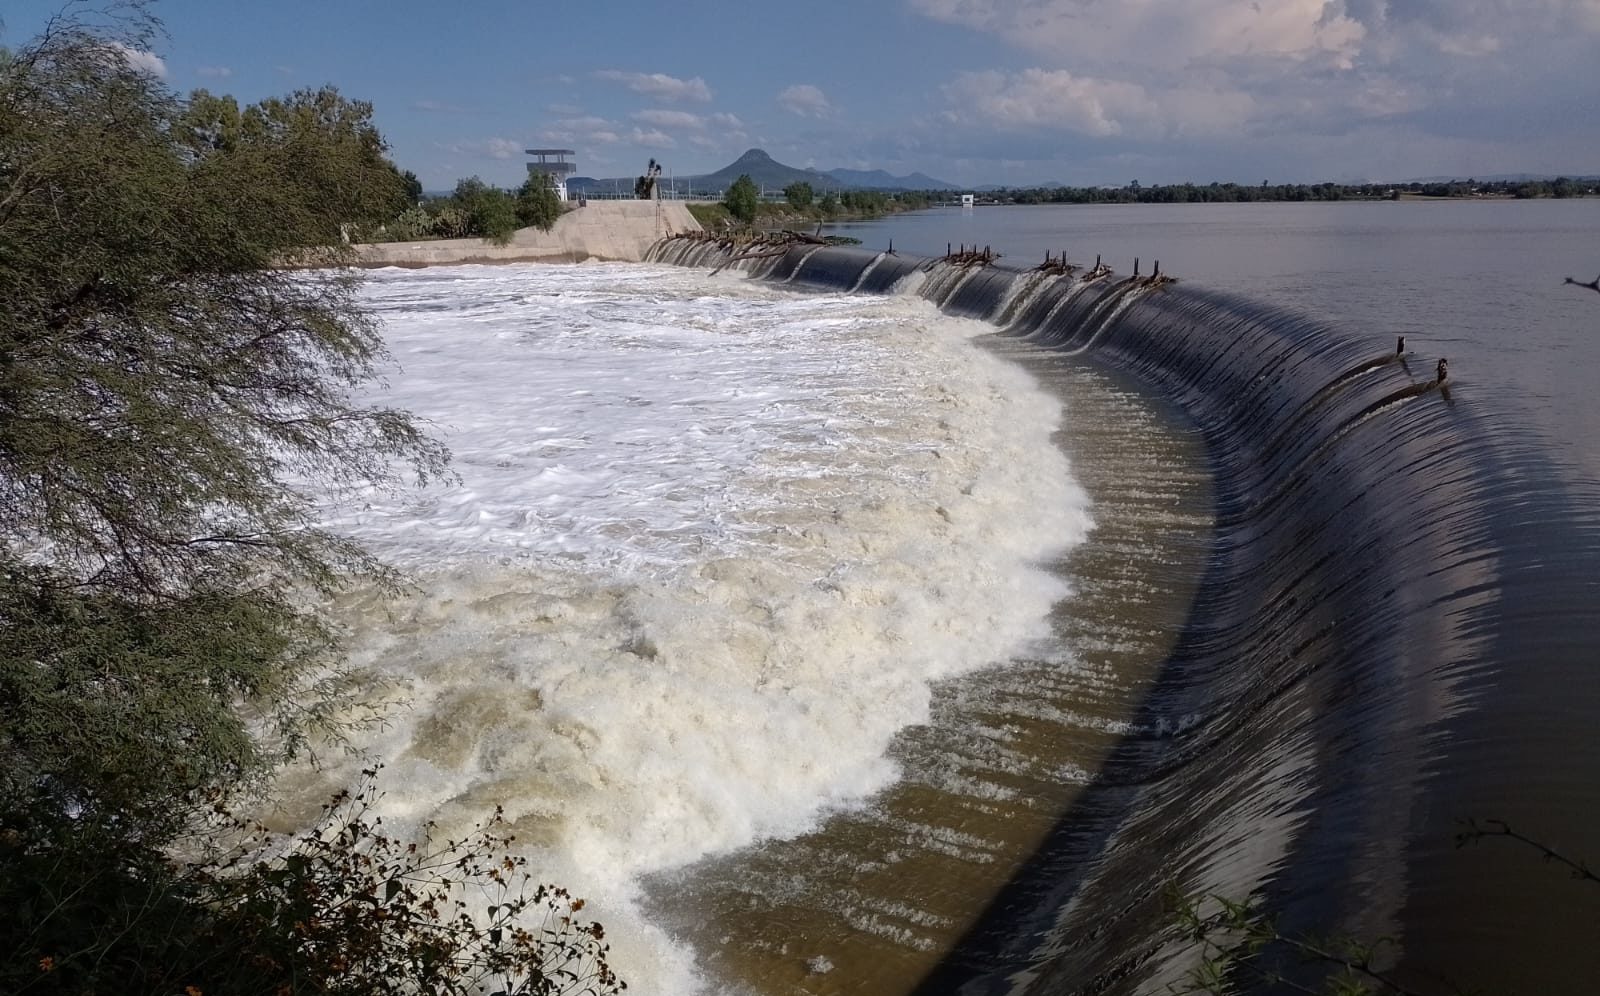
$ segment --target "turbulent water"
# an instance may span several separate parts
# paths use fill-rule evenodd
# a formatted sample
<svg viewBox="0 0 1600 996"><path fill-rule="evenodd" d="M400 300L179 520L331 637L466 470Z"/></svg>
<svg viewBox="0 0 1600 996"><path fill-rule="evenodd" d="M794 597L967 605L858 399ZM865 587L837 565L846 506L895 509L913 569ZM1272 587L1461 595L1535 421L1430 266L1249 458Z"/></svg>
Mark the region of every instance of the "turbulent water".
<svg viewBox="0 0 1600 996"><path fill-rule="evenodd" d="M456 452L457 484L328 503L327 521L413 573L418 591L395 602L360 593L335 607L391 712L361 747L386 761L384 806L392 821L459 832L503 805L536 868L590 900L633 992L1155 994L1182 980L1199 953L1173 922L1169 892L1256 901L1285 929L1385 941L1374 964L1415 991L1590 992L1600 972L1591 930L1597 894L1506 837L1455 847L1461 818L1499 819L1581 861L1600 855L1600 681L1600 491L1591 379L1600 351L1590 294L1562 298L1550 273L1581 256L1594 202L1576 209L1417 205L1018 213L979 240L1032 259L1098 235L1117 253L1136 235L1189 280L1175 285L1000 264L965 268L905 252L938 224L986 225L1003 215L935 213L890 223L901 253L805 246L713 274L732 253L712 242L666 241L649 264L378 271L367 289L397 362L382 400L423 414ZM357 760L285 779L289 822L360 767ZM1277 965L1314 987L1323 971L1290 959ZM1510 272L1488 250L1505 245L1523 264Z"/></svg>
<svg viewBox="0 0 1600 996"><path fill-rule="evenodd" d="M1150 993L1181 983L1200 951L1174 923L1169 895L1216 896L1259 904L1285 932L1381 942L1372 964L1412 991L1591 992L1600 970L1592 940L1594 886L1551 869L1537 847L1492 835L1463 850L1454 845L1463 820L1499 820L1577 862L1599 853L1600 754L1590 733L1600 696L1593 674L1600 600L1600 501L1582 469L1592 441L1565 436L1591 393L1563 377L1528 395L1509 389L1532 366L1555 355L1578 371L1595 346L1571 337L1528 275L1464 289L1525 300L1514 350L1472 314L1396 351L1393 335L1353 330L1238 295L1111 274L802 246L744 265L789 287L881 291L913 285L945 312L992 321L1014 358L1038 371L1079 364L1131 383L1199 434L1213 490L1193 596L1173 623L1173 644L1144 646L1157 671L1111 667L1129 697L1118 740L1106 750L1071 748L1089 777L997 893L974 895L984 910L916 988L925 993ZM1182 528L1114 571L1085 555L1068 566L1087 592L1121 573L1162 591L1174 580L1149 562L1184 564ZM719 263L727 248L680 238L660 245L657 257L696 266ZM1312 989L1330 969L1269 948L1269 967ZM1157 437L1113 448L1121 466L1167 446ZM1459 380L1435 362L1442 339L1471 372ZM1077 458L1086 441L1070 420L1061 440ZM1091 669L1103 650L1080 637L1074 643ZM1197 505L1168 476L1174 509ZM1451 260L1471 258L1471 240L1460 232ZM1276 992L1242 969L1232 984ZM1143 509L1147 538L1161 533L1161 518ZM1096 480L1093 497L1117 492Z"/></svg>
<svg viewBox="0 0 1600 996"><path fill-rule="evenodd" d="M455 837L500 805L540 874L571 888L610 929L616 967L636 992L683 993L702 985L695 951L668 937L641 909L643 879L763 841L796 837L895 783L902 765L888 753L897 732L929 721L933 683L1006 663L1050 633L1046 618L1067 587L1043 565L1082 540L1090 525L1086 499L1051 440L1061 407L1024 372L971 344L987 326L943 316L920 298L801 297L739 277L652 266L585 265L377 271L365 292L396 362L382 399L423 416L453 451L458 482L412 493L374 493L328 507L327 522L413 574L417 593L397 602L358 596L339 606L358 667L396 683L386 726L357 745L385 762L383 812L410 827L429 819ZM354 774L356 762L288 780L284 796L308 801Z"/></svg>

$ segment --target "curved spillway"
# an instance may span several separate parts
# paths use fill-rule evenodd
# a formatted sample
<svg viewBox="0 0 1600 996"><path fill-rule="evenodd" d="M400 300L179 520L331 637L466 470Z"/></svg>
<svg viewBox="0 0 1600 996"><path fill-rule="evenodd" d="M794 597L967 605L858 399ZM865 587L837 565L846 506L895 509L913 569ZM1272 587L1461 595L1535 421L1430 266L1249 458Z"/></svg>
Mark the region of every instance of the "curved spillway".
<svg viewBox="0 0 1600 996"><path fill-rule="evenodd" d="M1393 353L1305 318L1219 293L1151 280L949 262L852 248L805 245L736 261L759 278L836 291L920 293L948 313L994 322L999 333L1119 371L1179 406L1205 438L1214 479L1215 536L1187 622L1127 733L1084 795L922 990L929 992L1161 992L1193 966L1194 948L1173 927L1168 891L1255 899L1276 914L1280 929L1398 940L1379 960L1405 974L1445 964L1476 984L1534 929L1556 949L1564 931L1582 949L1582 919L1541 914L1550 887L1526 858L1450 859L1454 820L1550 809L1497 780L1494 752L1514 743L1521 769L1562 763L1562 745L1509 739L1485 748L1474 730L1487 695L1512 714L1549 693L1536 674L1573 668L1595 647L1585 628L1596 600L1596 535L1536 452L1490 427L1490 415L1436 380L1435 357ZM705 238L658 242L650 259L693 266L727 265L738 250ZM1517 965L1508 976L1535 990L1581 989L1592 964ZM1563 691L1577 716L1600 704L1592 683ZM1312 982L1325 968L1285 966Z"/></svg>

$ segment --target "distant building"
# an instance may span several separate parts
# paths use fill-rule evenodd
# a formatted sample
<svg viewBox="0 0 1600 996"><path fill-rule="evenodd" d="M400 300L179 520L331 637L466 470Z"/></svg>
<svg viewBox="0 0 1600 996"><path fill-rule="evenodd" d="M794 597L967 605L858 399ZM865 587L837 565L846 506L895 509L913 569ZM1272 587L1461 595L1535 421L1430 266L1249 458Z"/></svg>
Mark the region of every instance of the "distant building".
<svg viewBox="0 0 1600 996"><path fill-rule="evenodd" d="M535 157L535 161L528 163L527 168L530 175L543 174L552 188L556 190L559 199L564 201L568 199L567 178L576 171L576 164L566 157L575 156L575 151L568 149L526 149L526 154Z"/></svg>
<svg viewBox="0 0 1600 996"><path fill-rule="evenodd" d="M973 207L975 202L975 195L971 193L961 194L961 206L967 208Z"/></svg>

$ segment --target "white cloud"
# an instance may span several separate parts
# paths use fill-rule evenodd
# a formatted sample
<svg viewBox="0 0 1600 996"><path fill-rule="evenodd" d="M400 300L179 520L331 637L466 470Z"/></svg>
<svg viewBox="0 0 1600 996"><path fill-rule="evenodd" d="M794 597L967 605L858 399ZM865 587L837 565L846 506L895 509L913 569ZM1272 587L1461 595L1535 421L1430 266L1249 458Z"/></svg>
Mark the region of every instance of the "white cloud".
<svg viewBox="0 0 1600 996"><path fill-rule="evenodd" d="M559 122L559 128L567 131L580 133L604 129L610 129L616 127L606 119L595 116L581 116L577 117L564 119Z"/></svg>
<svg viewBox="0 0 1600 996"><path fill-rule="evenodd" d="M507 160L525 155L522 143L508 139L496 137L488 139L484 145L489 156L496 159Z"/></svg>
<svg viewBox="0 0 1600 996"><path fill-rule="evenodd" d="M712 92L703 79L699 77L685 80L659 73L643 73L614 70L602 70L595 73L596 78L621 84L634 92L665 102L693 101L708 102L712 99Z"/></svg>
<svg viewBox="0 0 1600 996"><path fill-rule="evenodd" d="M488 139L463 141L436 146L455 155L504 161L520 157L525 154L522 143L501 137L492 137Z"/></svg>
<svg viewBox="0 0 1600 996"><path fill-rule="evenodd" d="M232 76L233 72L230 67L222 66L202 66L197 68L196 73L203 78L218 79L225 79Z"/></svg>
<svg viewBox="0 0 1600 996"><path fill-rule="evenodd" d="M720 112L711 115L711 123L722 128L743 130L744 126L741 120L735 115L731 113Z"/></svg>
<svg viewBox="0 0 1600 996"><path fill-rule="evenodd" d="M1364 24L1344 14L1342 0L1121 0L1115 3L1093 3L1082 0L910 0L913 7L931 18L995 34L1022 48L1048 55L1062 65L1084 66L1135 65L1177 69L1236 58L1314 61L1349 67L1366 33Z"/></svg>
<svg viewBox="0 0 1600 996"><path fill-rule="evenodd" d="M681 111L661 109L647 109L633 113L631 117L635 120L662 128L701 129L705 127L705 120L698 115Z"/></svg>
<svg viewBox="0 0 1600 996"><path fill-rule="evenodd" d="M1034 68L1011 74L994 71L962 74L942 89L949 102L944 118L949 122L1005 131L1067 131L1094 137L1156 138L1229 132L1241 128L1256 109L1253 100L1243 92L1184 90L1154 92L1139 84L1116 80L1082 77L1067 71Z"/></svg>
<svg viewBox="0 0 1600 996"><path fill-rule="evenodd" d="M1600 31L1600 0L908 0L912 8L931 18L995 36L1034 56L1034 69L964 74L943 87L947 103L933 124L974 138L1004 131L1017 139L1028 131L1089 136L1108 146L1116 140L1167 142L1188 138L1235 144L1244 139L1291 143L1298 137L1352 135L1374 122L1402 122L1419 135L1481 137L1495 127L1524 128L1528 112L1581 101L1593 94L1595 34ZM1232 158L1218 147L1207 153L1220 162Z"/></svg>
<svg viewBox="0 0 1600 996"><path fill-rule="evenodd" d="M444 101L430 99L416 100L411 105L414 110L433 113L463 113L466 109L455 104Z"/></svg>
<svg viewBox="0 0 1600 996"><path fill-rule="evenodd" d="M538 136L540 142L563 145L602 145L615 144L622 141L618 125L604 118L593 116L581 116L559 120L556 125L540 132Z"/></svg>
<svg viewBox="0 0 1600 996"><path fill-rule="evenodd" d="M575 105L556 103L552 103L545 108L551 113L562 116L576 116L582 114L582 109Z"/></svg>
<svg viewBox="0 0 1600 996"><path fill-rule="evenodd" d="M635 145L656 149L673 149L677 147L676 141L666 134L657 129L643 130L636 127L628 134L628 141Z"/></svg>
<svg viewBox="0 0 1600 996"><path fill-rule="evenodd" d="M127 65L132 70L158 78L164 79L167 75L167 68L163 60L151 52L133 48L119 42L111 42L107 45L111 53Z"/></svg>
<svg viewBox="0 0 1600 996"><path fill-rule="evenodd" d="M777 104L798 116L818 118L826 117L832 110L830 102L822 90L812 84L798 84L787 87L776 96Z"/></svg>

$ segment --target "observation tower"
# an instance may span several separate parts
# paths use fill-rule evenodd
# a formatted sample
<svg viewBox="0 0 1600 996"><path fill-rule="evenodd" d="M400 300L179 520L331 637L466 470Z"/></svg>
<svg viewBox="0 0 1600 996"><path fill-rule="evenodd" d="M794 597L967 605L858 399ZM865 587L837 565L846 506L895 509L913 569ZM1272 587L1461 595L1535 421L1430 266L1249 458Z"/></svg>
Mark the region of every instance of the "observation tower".
<svg viewBox="0 0 1600 996"><path fill-rule="evenodd" d="M568 149L525 149L526 154L535 158L533 162L526 164L529 174L544 174L560 199L564 201L568 199L566 182L568 177L576 171L576 164L567 157L575 156L575 151Z"/></svg>

